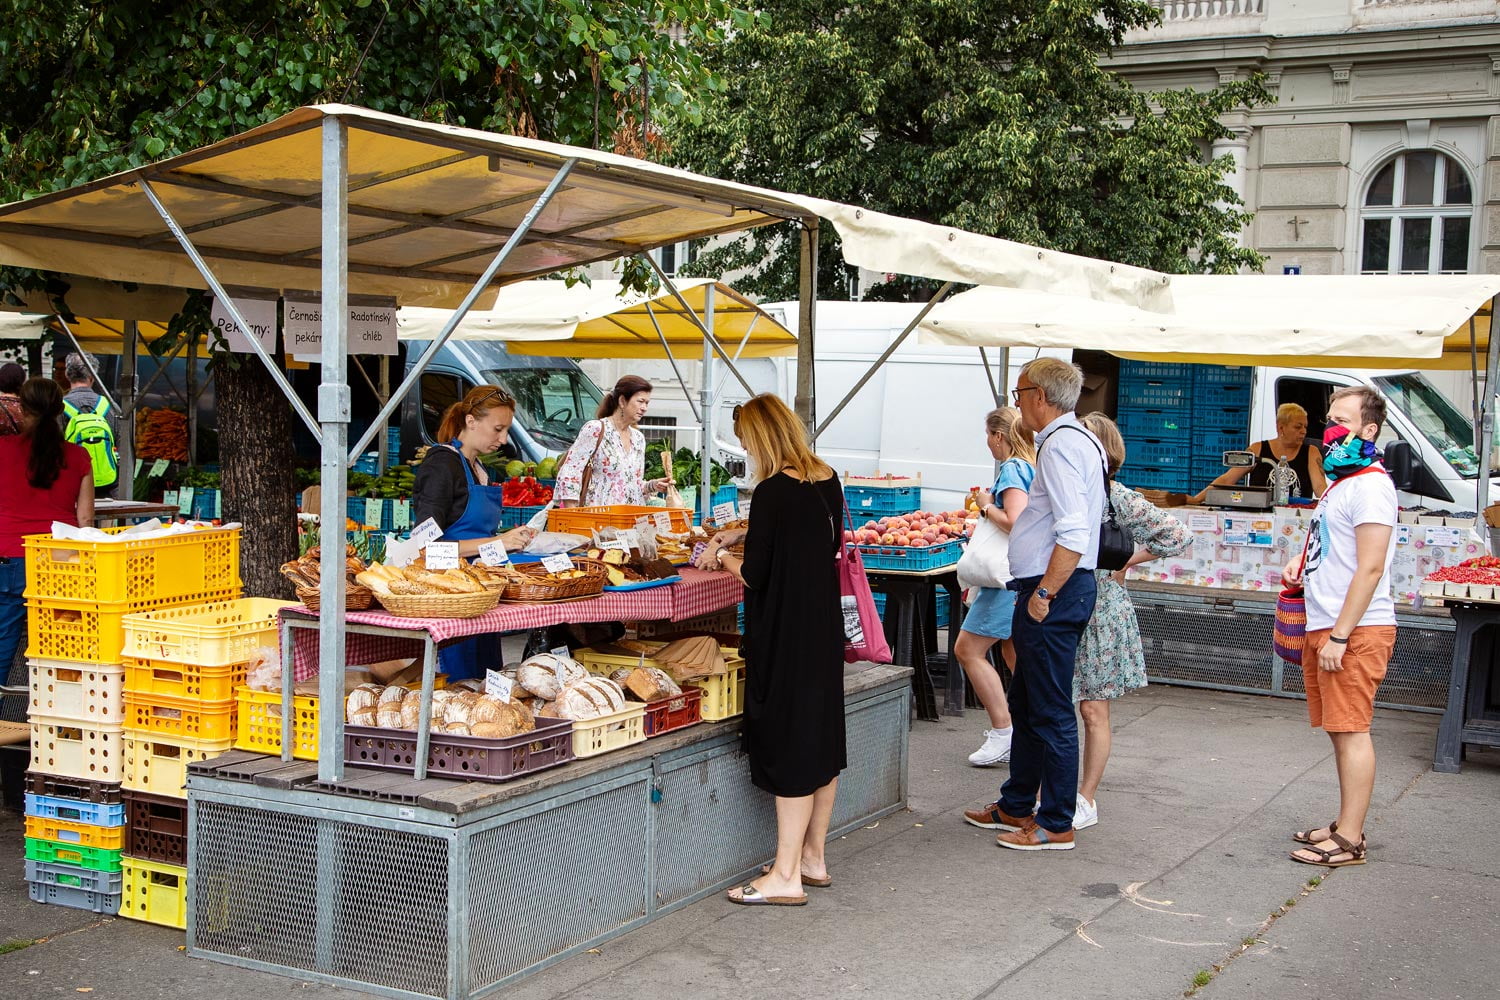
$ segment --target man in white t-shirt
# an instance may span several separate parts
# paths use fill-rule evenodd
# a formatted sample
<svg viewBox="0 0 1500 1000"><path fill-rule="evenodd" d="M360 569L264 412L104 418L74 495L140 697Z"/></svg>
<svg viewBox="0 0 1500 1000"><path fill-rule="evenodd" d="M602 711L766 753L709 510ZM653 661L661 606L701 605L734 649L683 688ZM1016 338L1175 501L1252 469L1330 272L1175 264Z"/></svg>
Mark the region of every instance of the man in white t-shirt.
<svg viewBox="0 0 1500 1000"><path fill-rule="evenodd" d="M1384 677L1397 633L1390 577L1397 509L1397 494L1374 446L1386 416L1386 401L1372 388L1357 387L1339 390L1330 398L1323 464L1330 483L1314 513L1305 554L1286 566L1283 576L1287 586L1303 585L1306 604L1306 634L1302 662L1311 726L1326 730L1333 744L1340 787L1338 819L1327 827L1293 833L1293 839L1306 845L1290 853L1293 860L1330 868L1364 863L1366 851L1363 827L1374 785L1375 757L1370 731L1376 691Z"/></svg>

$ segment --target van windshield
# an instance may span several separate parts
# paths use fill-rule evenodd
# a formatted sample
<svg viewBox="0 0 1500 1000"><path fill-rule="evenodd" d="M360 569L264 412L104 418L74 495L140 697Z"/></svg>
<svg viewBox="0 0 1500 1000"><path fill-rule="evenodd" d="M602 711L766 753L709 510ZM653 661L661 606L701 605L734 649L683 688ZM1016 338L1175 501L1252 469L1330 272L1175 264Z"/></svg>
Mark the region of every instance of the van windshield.
<svg viewBox="0 0 1500 1000"><path fill-rule="evenodd" d="M1442 455L1461 477L1476 478L1479 470L1479 460L1473 446L1473 424L1419 372L1377 377L1373 380L1394 407L1401 409L1410 419L1413 424Z"/></svg>
<svg viewBox="0 0 1500 1000"><path fill-rule="evenodd" d="M573 443L585 422L593 417L602 397L598 388L579 368L537 368L490 370L485 373L488 383L506 388L517 400L517 419L541 446L560 453Z"/></svg>

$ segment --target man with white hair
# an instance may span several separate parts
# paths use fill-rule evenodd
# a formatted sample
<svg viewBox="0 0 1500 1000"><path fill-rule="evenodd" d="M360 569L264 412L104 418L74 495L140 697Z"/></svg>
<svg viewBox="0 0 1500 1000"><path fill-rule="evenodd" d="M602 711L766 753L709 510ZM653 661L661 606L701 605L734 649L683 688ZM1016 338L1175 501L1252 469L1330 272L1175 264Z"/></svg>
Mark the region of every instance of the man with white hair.
<svg viewBox="0 0 1500 1000"><path fill-rule="evenodd" d="M66 355L64 370L69 386L64 398L65 432L69 441L81 445L89 452L94 472L96 497L113 497L118 474L116 442L119 428L116 415L105 398L95 390L95 367L90 356L79 351Z"/></svg>
<svg viewBox="0 0 1500 1000"><path fill-rule="evenodd" d="M1094 609L1099 531L1105 503L1105 459L1102 445L1073 415L1082 389L1082 372L1074 364L1041 357L1023 366L1013 396L1025 425L1035 433L1038 452L1037 471L1028 502L1010 535L1011 588L1018 592L1013 635L1018 667L1009 691L1014 730L1009 777L996 803L964 813L966 822L982 828L1000 830L996 844L1013 850L1072 850L1077 790L1079 743L1072 691L1077 646ZM1034 808L1040 790L1040 809Z"/></svg>

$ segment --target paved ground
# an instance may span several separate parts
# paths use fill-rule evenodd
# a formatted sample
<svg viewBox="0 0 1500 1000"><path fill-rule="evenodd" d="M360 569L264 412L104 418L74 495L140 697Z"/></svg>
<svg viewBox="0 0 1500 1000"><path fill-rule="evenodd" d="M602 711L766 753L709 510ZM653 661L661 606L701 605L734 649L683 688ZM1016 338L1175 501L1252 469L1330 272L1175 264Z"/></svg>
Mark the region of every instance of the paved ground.
<svg viewBox="0 0 1500 1000"><path fill-rule="evenodd" d="M1326 737L1307 728L1301 702L1154 687L1117 704L1114 760L1100 796L1101 820L1071 853L1017 854L995 848L992 835L961 823L961 809L992 797L1005 772L970 769L962 759L978 743L979 717L917 724L911 736L911 808L835 842L829 859L836 884L799 910L746 910L711 897L583 956L566 961L504 992L509 1000L634 998L671 992L682 998L830 997L971 998L1028 996L1115 998L1179 997L1204 978L1204 1000L1344 997L1478 998L1495 996L1500 973L1500 754L1473 754L1461 776L1430 772L1435 716L1382 711L1376 723L1380 773L1369 831L1370 865L1322 874L1286 860L1288 832L1334 816L1335 777ZM0 941L36 942L0 956L0 995L17 1000L90 992L96 998L249 997L260 993L352 999L360 994L188 959L180 932L28 903L17 860L0 886ZM0 818L0 857L20 858L20 823Z"/></svg>

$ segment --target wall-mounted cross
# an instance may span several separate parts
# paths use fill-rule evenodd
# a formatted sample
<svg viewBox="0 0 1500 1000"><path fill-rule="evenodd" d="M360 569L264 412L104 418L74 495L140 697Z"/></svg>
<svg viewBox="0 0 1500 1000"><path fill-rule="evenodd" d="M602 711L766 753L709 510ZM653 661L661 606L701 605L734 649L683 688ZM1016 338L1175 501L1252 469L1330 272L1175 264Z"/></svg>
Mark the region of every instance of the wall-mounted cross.
<svg viewBox="0 0 1500 1000"><path fill-rule="evenodd" d="M1300 241L1300 225L1310 223L1311 220L1304 218L1300 218L1295 215L1286 223L1293 226L1294 234L1294 241Z"/></svg>

